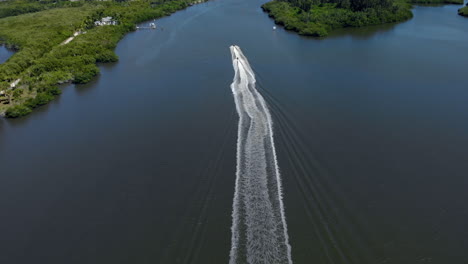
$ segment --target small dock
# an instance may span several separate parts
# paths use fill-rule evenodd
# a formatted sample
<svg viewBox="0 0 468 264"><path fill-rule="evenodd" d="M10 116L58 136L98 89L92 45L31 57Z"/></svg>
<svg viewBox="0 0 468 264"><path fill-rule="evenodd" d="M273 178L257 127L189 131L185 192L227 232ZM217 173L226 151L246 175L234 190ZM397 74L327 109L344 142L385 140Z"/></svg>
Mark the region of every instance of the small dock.
<svg viewBox="0 0 468 264"><path fill-rule="evenodd" d="M136 29L156 29L157 27L155 23L150 23L149 26L137 26Z"/></svg>

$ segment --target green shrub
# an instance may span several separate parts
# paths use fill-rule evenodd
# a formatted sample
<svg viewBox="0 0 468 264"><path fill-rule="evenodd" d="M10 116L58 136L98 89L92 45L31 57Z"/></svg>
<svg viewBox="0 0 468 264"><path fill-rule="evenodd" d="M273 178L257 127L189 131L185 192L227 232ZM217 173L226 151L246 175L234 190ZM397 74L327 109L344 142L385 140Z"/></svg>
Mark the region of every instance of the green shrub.
<svg viewBox="0 0 468 264"><path fill-rule="evenodd" d="M87 83L88 82L95 76L99 73L99 69L96 65L92 64L89 64L84 66L76 72L74 73L74 77L73 82L79 84Z"/></svg>
<svg viewBox="0 0 468 264"><path fill-rule="evenodd" d="M305 27L300 29L299 34L307 36L322 37L324 37L328 35L328 33L324 26L310 23L309 25Z"/></svg>
<svg viewBox="0 0 468 264"><path fill-rule="evenodd" d="M32 112L31 108L28 107L24 105L15 105L17 106L13 106L7 109L6 114L5 112L6 117L11 118L16 118L27 115L28 114Z"/></svg>
<svg viewBox="0 0 468 264"><path fill-rule="evenodd" d="M32 99L28 99L24 104L26 106L32 109L42 105L44 105L53 100L54 98L54 96L46 92L41 92L43 93L38 93L35 98Z"/></svg>
<svg viewBox="0 0 468 264"><path fill-rule="evenodd" d="M118 57L113 51L109 50L103 50L101 53L97 54L96 61L99 62L106 63L110 62L114 62L118 61Z"/></svg>
<svg viewBox="0 0 468 264"><path fill-rule="evenodd" d="M467 6L462 8L458 10L458 14L464 16L468 17L468 4Z"/></svg>
<svg viewBox="0 0 468 264"><path fill-rule="evenodd" d="M54 86L52 87L50 87L47 91L49 94L54 96L59 95L61 94L61 90L58 87Z"/></svg>

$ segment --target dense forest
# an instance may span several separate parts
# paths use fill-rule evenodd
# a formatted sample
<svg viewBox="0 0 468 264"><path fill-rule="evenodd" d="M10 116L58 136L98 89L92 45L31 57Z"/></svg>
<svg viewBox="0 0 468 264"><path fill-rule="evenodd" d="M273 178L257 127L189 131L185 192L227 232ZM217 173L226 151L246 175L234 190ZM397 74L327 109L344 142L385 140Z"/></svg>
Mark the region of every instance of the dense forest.
<svg viewBox="0 0 468 264"><path fill-rule="evenodd" d="M277 24L284 25L286 29L296 31L303 35L307 35L319 37L324 37L333 29L345 27L359 27L369 25L397 22L403 21L412 17L411 4L415 3L422 4L442 4L446 3L463 4L463 0L410 0L409 2L405 0L276 0L265 4L261 7L274 19Z"/></svg>
<svg viewBox="0 0 468 264"><path fill-rule="evenodd" d="M31 9L20 9L21 12L30 14L15 15L15 12L2 11L5 17L0 19L0 43L19 50L12 57L0 66L0 113L4 113L6 117L17 117L25 115L31 112L33 108L47 103L60 93L58 85L65 82L86 83L99 73L96 63L117 61L118 58L113 51L120 39L128 32L134 30L137 23L164 16L189 6L190 2L181 0L163 1L99 2L80 2L71 7L61 3L57 6L49 6L46 2L44 10ZM117 21L117 25L101 26L95 26L93 22L110 15ZM28 6L27 1L20 1L0 2L0 11L5 5L9 11L16 2L19 7ZM73 41L63 44L66 39L72 36L75 32L81 32ZM36 1L31 1L32 7ZM11 84L17 82L13 88Z"/></svg>

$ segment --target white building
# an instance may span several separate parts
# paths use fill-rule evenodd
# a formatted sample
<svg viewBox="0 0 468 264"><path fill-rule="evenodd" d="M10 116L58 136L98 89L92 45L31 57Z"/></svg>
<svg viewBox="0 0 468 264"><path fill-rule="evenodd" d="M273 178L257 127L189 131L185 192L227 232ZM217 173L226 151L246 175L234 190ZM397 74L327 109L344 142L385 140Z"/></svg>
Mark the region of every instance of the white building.
<svg viewBox="0 0 468 264"><path fill-rule="evenodd" d="M105 17L100 20L101 21L96 21L94 22L95 26L99 26L112 25L117 25L117 21L113 20L113 18L111 17Z"/></svg>

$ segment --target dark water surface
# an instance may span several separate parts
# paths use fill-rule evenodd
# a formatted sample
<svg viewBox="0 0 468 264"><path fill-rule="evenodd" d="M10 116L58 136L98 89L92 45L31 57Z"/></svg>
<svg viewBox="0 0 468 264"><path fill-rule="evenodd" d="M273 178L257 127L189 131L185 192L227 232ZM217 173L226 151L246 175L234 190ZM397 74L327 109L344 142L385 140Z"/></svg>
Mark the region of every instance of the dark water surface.
<svg viewBox="0 0 468 264"><path fill-rule="evenodd" d="M14 51L5 47L6 46L0 45L0 64L5 62L10 57L14 54Z"/></svg>
<svg viewBox="0 0 468 264"><path fill-rule="evenodd" d="M230 249L232 204L236 164L237 116L230 87L233 75L229 46L234 43L241 47L257 75L258 87L270 106L274 121L279 164L283 179L284 197L293 261L299 263L413 264L418 263L463 264L468 262L468 98L467 72L468 20L455 14L459 6L415 7L413 19L401 24L341 31L324 40L304 38L279 28L272 32L273 22L259 8L263 0L216 0L187 9L156 22L163 30L143 30L128 34L118 46L119 63L101 66L101 75L91 84L66 87L61 97L24 119L0 121L0 263L201 263L227 263Z"/></svg>

